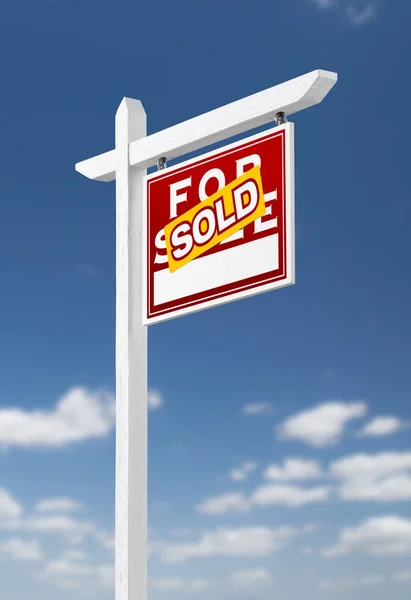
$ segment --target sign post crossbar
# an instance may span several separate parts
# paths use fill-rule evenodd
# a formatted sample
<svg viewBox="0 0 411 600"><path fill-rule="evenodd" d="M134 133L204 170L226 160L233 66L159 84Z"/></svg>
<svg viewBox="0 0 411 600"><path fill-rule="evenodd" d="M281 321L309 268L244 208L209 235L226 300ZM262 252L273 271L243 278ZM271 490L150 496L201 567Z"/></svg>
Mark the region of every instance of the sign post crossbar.
<svg viewBox="0 0 411 600"><path fill-rule="evenodd" d="M337 81L337 73L322 70L317 70L209 112L136 141L130 143L130 166L153 167L159 158L165 157L169 160L183 155L273 121L276 114L282 111L287 116L320 103L330 91ZM78 163L75 167L77 171L92 180L111 181L116 178L116 151L113 150Z"/></svg>

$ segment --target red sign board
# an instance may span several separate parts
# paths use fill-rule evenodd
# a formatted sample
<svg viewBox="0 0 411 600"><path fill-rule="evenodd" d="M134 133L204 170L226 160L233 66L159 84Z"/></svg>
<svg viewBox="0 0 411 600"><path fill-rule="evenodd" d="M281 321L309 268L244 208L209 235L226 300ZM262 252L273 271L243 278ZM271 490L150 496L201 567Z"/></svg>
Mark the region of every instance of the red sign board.
<svg viewBox="0 0 411 600"><path fill-rule="evenodd" d="M294 283L294 168L293 123L286 124L169 168L146 176L144 206L145 233L143 241L144 261L144 304L143 323L149 324L292 284Z"/></svg>

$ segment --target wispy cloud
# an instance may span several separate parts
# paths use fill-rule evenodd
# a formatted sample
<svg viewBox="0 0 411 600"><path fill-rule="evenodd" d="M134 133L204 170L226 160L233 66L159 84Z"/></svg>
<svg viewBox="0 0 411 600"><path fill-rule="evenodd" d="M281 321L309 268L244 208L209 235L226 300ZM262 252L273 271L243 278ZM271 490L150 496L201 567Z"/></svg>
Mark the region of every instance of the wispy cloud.
<svg viewBox="0 0 411 600"><path fill-rule="evenodd" d="M80 564L76 562L72 562L67 559L59 559L46 563L43 572L44 577L53 576L83 576L92 574L92 569L90 565L84 564Z"/></svg>
<svg viewBox="0 0 411 600"><path fill-rule="evenodd" d="M39 512L69 512L81 510L84 506L82 504L70 498L66 497L58 497L54 498L46 498L41 501L36 505L35 510Z"/></svg>
<svg viewBox="0 0 411 600"><path fill-rule="evenodd" d="M107 532L92 520L80 519L66 513L49 511L40 512L36 511L32 513L25 511L22 504L17 501L9 491L0 488L0 531L11 532L21 537L12 539L23 540L23 536L30 535L43 536L49 538L54 538L57 543L59 539L64 543L61 560L85 560L84 550L78 546L87 538L97 543L102 549L112 552L114 548L114 536ZM39 502L36 507L49 504L57 507L57 500L59 500L58 508L63 508L61 500L65 500L67 509L74 506L84 506L67 498L56 498ZM13 542L18 552L17 542ZM69 544L77 547L67 546Z"/></svg>
<svg viewBox="0 0 411 600"><path fill-rule="evenodd" d="M235 492L224 494L219 496L206 498L202 503L197 506L197 511L204 514L215 515L220 515L230 513L243 513L250 510L250 504L246 498L240 493Z"/></svg>
<svg viewBox="0 0 411 600"><path fill-rule="evenodd" d="M10 493L10 492L3 488L0 488L0 529L3 524L10 524L10 521L17 519L21 516L23 509L21 505Z"/></svg>
<svg viewBox="0 0 411 600"><path fill-rule="evenodd" d="M352 0L349 2L346 0L311 0L314 5L320 10L332 9L333 8L342 12L349 23L355 26L360 26L373 19L376 15L376 1L365 3L362 1Z"/></svg>
<svg viewBox="0 0 411 600"><path fill-rule="evenodd" d="M100 277L101 274L99 270L94 266L90 264L79 264L77 268L77 273L85 277L92 278L96 278Z"/></svg>
<svg viewBox="0 0 411 600"><path fill-rule="evenodd" d="M114 584L114 565L110 563L108 564L88 564L84 562L80 562L66 558L59 559L46 562L38 577L40 579L52 581L56 586L62 588L75 588L87 586L89 589L95 587L95 585L109 588L113 588Z"/></svg>
<svg viewBox="0 0 411 600"><path fill-rule="evenodd" d="M309 504L327 502L331 492L331 486L326 486L312 487L306 488L293 485L273 485L262 486L256 489L250 498L251 503L261 507L268 506L281 505L294 508Z"/></svg>
<svg viewBox="0 0 411 600"><path fill-rule="evenodd" d="M213 587L212 583L207 580L203 579L186 579L182 577L176 576L178 577L169 577L157 578L150 580L150 587L153 587L159 590L176 590L199 591L208 589Z"/></svg>
<svg viewBox="0 0 411 600"><path fill-rule="evenodd" d="M96 573L98 577L99 582L103 587L112 588L114 587L115 573L115 569L113 564L104 564L96 567Z"/></svg>
<svg viewBox="0 0 411 600"><path fill-rule="evenodd" d="M374 3L370 3L362 8L358 8L351 4L347 6L346 10L346 14L348 19L350 23L356 26L360 26L366 23L372 19L376 17L376 8Z"/></svg>
<svg viewBox="0 0 411 600"><path fill-rule="evenodd" d="M248 416L259 416L267 414L273 414L273 407L269 402L265 402L261 401L262 402L255 402L249 403L243 406L241 410L242 414Z"/></svg>
<svg viewBox="0 0 411 600"><path fill-rule="evenodd" d="M256 527L230 528L222 528L204 532L199 539L193 542L177 544L157 544L156 552L160 555L161 560L166 563L181 563L191 558L198 557L260 557L270 555L282 549L292 538L306 533L306 528L300 529L285 526L274 528L260 526Z"/></svg>
<svg viewBox="0 0 411 600"><path fill-rule="evenodd" d="M114 569L111 552L113 546L109 542L112 538L93 521L78 519L66 514L53 514L54 509L58 511L64 508L71 509L75 506L83 506L65 497L54 497L41 501L36 506L47 510L27 514L20 503L6 489L0 489L0 531L5 532L13 532L14 536L0 540L0 555L13 561L39 563L42 569L33 574L37 579L50 581L57 587L65 589L88 587L94 594L98 587L114 587ZM87 543L97 542L102 550L110 551L110 563L88 563L88 555L83 545L88 537ZM50 547L52 543L54 557L51 561L42 547Z"/></svg>
<svg viewBox="0 0 411 600"><path fill-rule="evenodd" d="M234 588L254 588L256 585L270 582L271 578L270 574L265 568L257 567L249 570L236 571L232 572L230 576L230 580L231 584Z"/></svg>
<svg viewBox="0 0 411 600"><path fill-rule="evenodd" d="M79 543L83 540L85 535L90 534L95 534L97 530L97 526L94 522L85 520L75 519L67 515L53 515L51 516L30 516L23 520L20 525L21 529L33 532L48 534L58 534L66 538L73 543Z"/></svg>
<svg viewBox="0 0 411 600"><path fill-rule="evenodd" d="M338 5L338 0L312 0L312 1L318 8L323 9L330 8L334 6Z"/></svg>
<svg viewBox="0 0 411 600"><path fill-rule="evenodd" d="M19 561L39 561L43 559L43 554L41 550L40 543L36 540L28 540L20 538L11 538L0 545L0 552L8 555L13 559Z"/></svg>
<svg viewBox="0 0 411 600"><path fill-rule="evenodd" d="M252 473L257 468L257 463L251 461L247 461L242 463L240 467L234 469L230 472L229 476L233 481L242 482L247 480L250 473Z"/></svg>
<svg viewBox="0 0 411 600"><path fill-rule="evenodd" d="M283 465L273 464L269 465L265 470L263 474L265 479L275 481L302 481L319 479L324 476L321 467L317 461L298 458L289 458L284 461Z"/></svg>
<svg viewBox="0 0 411 600"><path fill-rule="evenodd" d="M64 550L62 553L62 558L66 560L73 561L85 561L87 558L87 553L83 550L75 548L71 548Z"/></svg>
<svg viewBox="0 0 411 600"><path fill-rule="evenodd" d="M299 507L308 504L326 502L328 501L332 490L331 486L304 487L295 485L273 484L258 486L248 497L240 492L231 492L215 496L209 497L196 506L197 511L203 514L213 515L234 514L241 514L249 512L254 507L266 507L278 505L293 508Z"/></svg>
<svg viewBox="0 0 411 600"><path fill-rule="evenodd" d="M398 583L411 582L411 570L407 570L409 571L402 571L397 573L393 575L393 578L394 582Z"/></svg>
<svg viewBox="0 0 411 600"><path fill-rule="evenodd" d="M158 391L154 390L149 390L148 395L148 406L149 410L157 410L163 407L164 405L164 400L162 395Z"/></svg>
<svg viewBox="0 0 411 600"><path fill-rule="evenodd" d="M345 578L338 580L332 580L328 579L324 580L320 580L317 585L320 588L330 590L342 590L354 587L363 586L369 587L372 586L377 586L383 584L385 580L384 576L380 574L374 574L370 575L365 575L361 577L357 578L351 577Z"/></svg>

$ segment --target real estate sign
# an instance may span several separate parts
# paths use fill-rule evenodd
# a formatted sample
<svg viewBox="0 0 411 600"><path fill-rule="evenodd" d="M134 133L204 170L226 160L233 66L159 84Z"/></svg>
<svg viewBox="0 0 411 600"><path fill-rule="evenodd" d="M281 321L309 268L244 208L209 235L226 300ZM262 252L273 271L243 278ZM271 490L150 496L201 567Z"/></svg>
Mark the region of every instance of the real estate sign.
<svg viewBox="0 0 411 600"><path fill-rule="evenodd" d="M294 282L294 164L293 123L287 123L193 159L147 176L145 181L143 247L143 323L148 324L168 319L295 283Z"/></svg>

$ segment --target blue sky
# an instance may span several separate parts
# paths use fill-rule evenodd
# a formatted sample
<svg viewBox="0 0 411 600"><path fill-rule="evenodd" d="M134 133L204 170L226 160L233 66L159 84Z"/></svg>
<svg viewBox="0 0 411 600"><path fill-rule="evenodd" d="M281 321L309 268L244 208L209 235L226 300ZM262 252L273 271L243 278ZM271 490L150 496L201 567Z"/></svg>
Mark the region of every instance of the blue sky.
<svg viewBox="0 0 411 600"><path fill-rule="evenodd" d="M91 182L74 172L74 163L114 147L114 113L124 95L143 101L150 133L318 68L339 72L339 82L324 103L292 117L296 130L296 285L149 328L149 456L150 598L156 600L213 595L217 600L317 599L350 595L354 599L409 598L411 582L410 311L410 239L409 118L410 4L404 0L280 0L150 3L52 0L35 3L24 1L3 8L1 21L2 85L0 121L1 216L0 221L0 580L2 600L41 599L112 598L114 479L114 304L115 292L114 185Z"/></svg>

